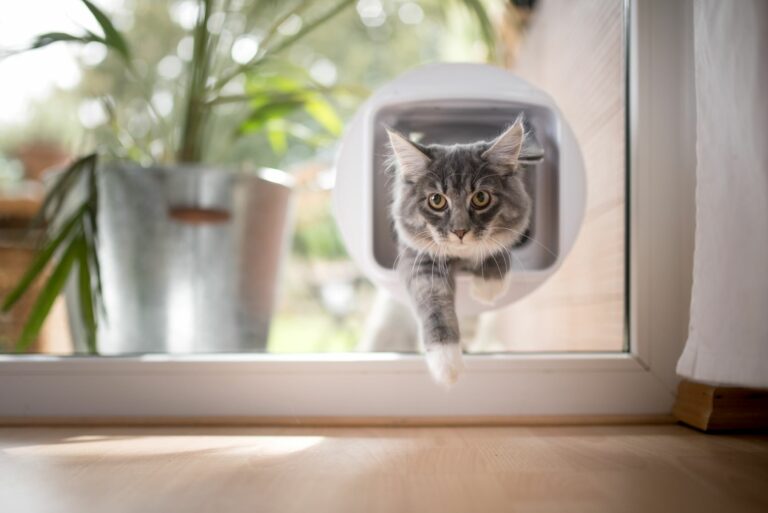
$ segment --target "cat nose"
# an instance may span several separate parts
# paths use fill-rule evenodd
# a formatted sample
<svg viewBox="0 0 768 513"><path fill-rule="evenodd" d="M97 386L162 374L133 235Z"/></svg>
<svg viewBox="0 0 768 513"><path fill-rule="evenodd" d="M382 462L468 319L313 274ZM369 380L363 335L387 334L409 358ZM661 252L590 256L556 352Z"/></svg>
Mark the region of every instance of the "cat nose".
<svg viewBox="0 0 768 513"><path fill-rule="evenodd" d="M467 230L461 229L457 230L453 230L453 233L461 240L467 232Z"/></svg>

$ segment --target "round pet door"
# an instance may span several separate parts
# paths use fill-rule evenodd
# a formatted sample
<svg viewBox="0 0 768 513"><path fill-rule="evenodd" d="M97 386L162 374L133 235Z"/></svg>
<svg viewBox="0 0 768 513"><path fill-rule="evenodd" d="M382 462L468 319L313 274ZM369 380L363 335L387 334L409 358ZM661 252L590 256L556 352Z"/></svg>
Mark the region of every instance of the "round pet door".
<svg viewBox="0 0 768 513"><path fill-rule="evenodd" d="M582 158L573 133L552 99L545 93L508 71L481 64L436 64L419 68L406 73L376 91L357 112L347 129L337 159L333 209L347 250L369 279L403 300L407 297L404 286L393 267L398 253L389 218L390 193L386 165L389 148L386 127L391 127L419 142L449 144L492 139L512 123L520 113L524 113L527 130L543 152L543 159L526 165L525 176L527 190L533 199L533 213L527 236L511 252L510 289L493 305L482 304L469 295L469 276L457 276L456 306L459 314L471 314L499 307L520 299L540 286L556 271L573 245L583 218L585 199L585 176Z"/></svg>

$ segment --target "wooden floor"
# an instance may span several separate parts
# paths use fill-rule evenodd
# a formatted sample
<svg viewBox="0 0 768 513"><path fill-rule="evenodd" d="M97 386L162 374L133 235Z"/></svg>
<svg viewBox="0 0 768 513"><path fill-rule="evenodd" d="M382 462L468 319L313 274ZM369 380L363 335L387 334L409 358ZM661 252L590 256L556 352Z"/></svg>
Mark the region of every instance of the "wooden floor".
<svg viewBox="0 0 768 513"><path fill-rule="evenodd" d="M0 510L4 513L69 512L184 512L282 512L402 512L479 513L527 511L544 512L768 512L768 436L709 436L676 425L595 427L378 428L0 428Z"/></svg>

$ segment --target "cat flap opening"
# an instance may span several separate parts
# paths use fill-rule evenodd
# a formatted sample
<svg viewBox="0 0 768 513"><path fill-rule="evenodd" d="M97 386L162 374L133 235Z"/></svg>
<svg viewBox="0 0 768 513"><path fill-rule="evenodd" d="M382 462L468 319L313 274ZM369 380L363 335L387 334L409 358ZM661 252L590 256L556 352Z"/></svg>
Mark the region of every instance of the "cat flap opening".
<svg viewBox="0 0 768 513"><path fill-rule="evenodd" d="M393 265L398 254L389 217L391 193L386 163L389 152L386 128L390 127L419 143L466 143L494 138L523 112L528 136L520 158L524 165L525 186L534 201L531 221L526 235L511 251L511 287L493 306L475 301L468 292L468 277L457 275L456 306L459 314L476 313L508 304L530 293L554 273L572 246L582 220L585 201L585 179L582 158L573 134L551 98L510 72L483 64L431 64L410 71L376 91L359 110L347 128L336 162L336 185L333 202L335 216L348 252L372 282L405 301L406 294Z"/></svg>

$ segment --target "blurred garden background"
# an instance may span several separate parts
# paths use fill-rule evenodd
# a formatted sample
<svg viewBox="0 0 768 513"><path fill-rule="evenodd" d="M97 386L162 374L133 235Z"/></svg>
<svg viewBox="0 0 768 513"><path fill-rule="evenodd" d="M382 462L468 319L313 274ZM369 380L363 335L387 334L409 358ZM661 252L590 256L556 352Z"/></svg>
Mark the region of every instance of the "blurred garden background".
<svg viewBox="0 0 768 513"><path fill-rule="evenodd" d="M582 149L587 175L587 203L583 227L571 253L551 280L523 300L482 316L464 347L472 352L619 351L627 350L626 287L626 182L627 2L616 0L93 0L124 36L131 53L131 64L97 41L103 29L82 0L28 0L16 2L0 16L0 297L7 295L36 254L35 235L27 230L43 197L45 172L95 150L111 158L145 164L174 162L189 105L188 78L198 62L193 35L199 25L201 4L216 6L205 23L210 45L219 54L209 74L214 96L204 100L214 104L203 135L204 162L233 169L271 167L288 171L296 180L289 252L280 275L278 303L266 348L269 352L346 352L358 348L376 291L346 255L329 208L335 177L333 159L346 122L371 91L414 66L441 61L486 62L508 68L551 95L570 124ZM71 354L64 300L58 300L30 352ZM0 313L0 351L12 351L34 298L25 298L9 313ZM59 42L80 33L88 44ZM260 60L257 73L246 69L257 55ZM29 52L30 44L44 47Z"/></svg>
<svg viewBox="0 0 768 513"><path fill-rule="evenodd" d="M343 125L371 90L416 65L438 61L486 61L496 56L488 17L502 17L509 6L503 1L363 0L353 2L286 0L221 0L227 16L213 15L206 26L235 63L247 63L269 39L286 40L300 34L312 21L339 5L339 13L279 53L256 73L236 75L224 87L207 136L206 161L227 166L265 166L288 170L297 180L291 254L283 268L278 311L273 320L268 349L275 352L350 351L357 344L374 289L347 258L330 212L330 192L334 183L333 158ZM186 83L182 76L193 56L191 32L198 18L199 1L105 0L95 2L123 33L132 51L135 70L97 41L83 45L61 43L27 52L18 52L32 44L34 34L99 32L100 27L79 0L31 0L17 3L0 18L0 193L2 200L0 234L0 293L8 291L30 259L32 247L25 247L25 224L18 219L33 212L41 197L43 173L97 147L117 157L145 164L167 161L179 128ZM267 105L243 104L237 100L267 87L284 91L288 101L272 101ZM5 314L0 323L0 334L8 348L21 320ZM299 106L290 94L309 83L318 93Z"/></svg>

